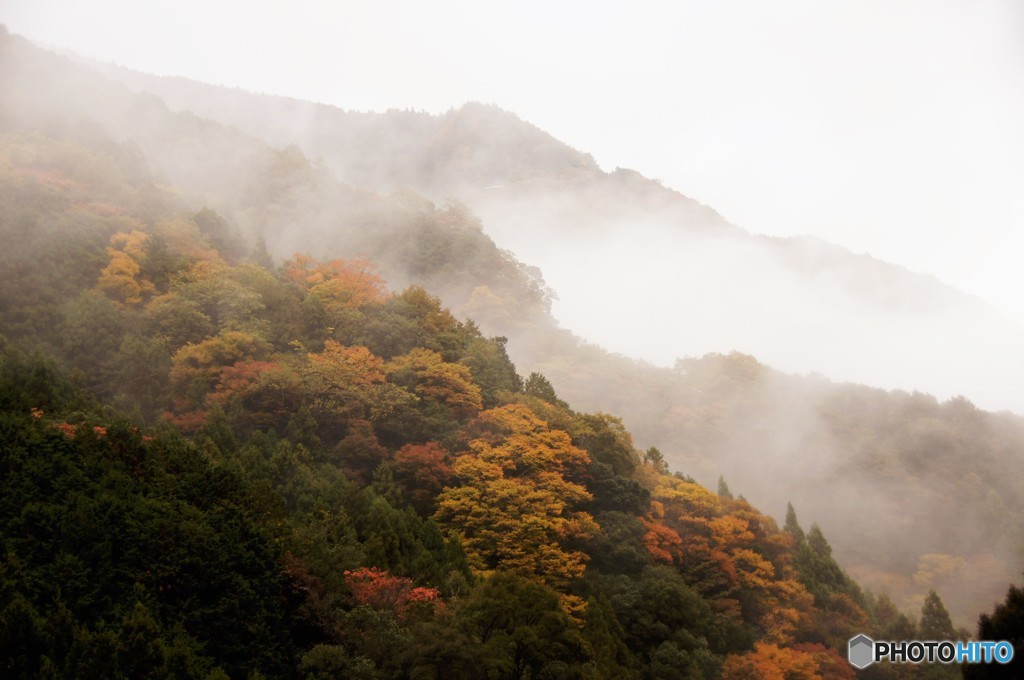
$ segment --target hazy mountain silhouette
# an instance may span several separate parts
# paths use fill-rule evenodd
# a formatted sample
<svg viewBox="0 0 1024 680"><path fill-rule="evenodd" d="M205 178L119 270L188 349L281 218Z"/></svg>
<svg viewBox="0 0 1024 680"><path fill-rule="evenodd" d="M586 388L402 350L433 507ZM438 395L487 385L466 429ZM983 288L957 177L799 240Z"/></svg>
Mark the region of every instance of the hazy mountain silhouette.
<svg viewBox="0 0 1024 680"><path fill-rule="evenodd" d="M1024 411L1024 403L1013 386L1024 376L1024 365L1011 360L1024 333L980 301L934 279L812 237L778 238L752 235L731 224L712 209L631 170L602 171L591 158L498 107L472 103L438 116L420 112L355 113L325 105L208 86L177 78L154 77L104 65L104 72L137 90L156 93L174 110L187 110L238 128L278 146L295 144L309 157L319 159L349 185L381 192L409 189L437 201L460 200L481 218L485 232L527 264L539 267L558 297L554 312L565 328L617 352L670 366L676 358L732 349L750 353L785 371L820 372L830 377L890 388L920 389L947 397L963 394L988 408Z"/></svg>

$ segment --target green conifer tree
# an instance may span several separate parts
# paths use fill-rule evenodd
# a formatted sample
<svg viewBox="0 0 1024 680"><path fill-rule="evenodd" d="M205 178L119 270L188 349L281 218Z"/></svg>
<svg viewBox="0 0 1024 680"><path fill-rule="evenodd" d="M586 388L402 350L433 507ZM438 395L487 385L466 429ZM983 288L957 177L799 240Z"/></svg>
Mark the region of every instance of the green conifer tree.
<svg viewBox="0 0 1024 680"><path fill-rule="evenodd" d="M918 633L923 640L950 640L955 639L956 633L949 614L936 590L930 590L923 605L921 619L919 624Z"/></svg>
<svg viewBox="0 0 1024 680"><path fill-rule="evenodd" d="M799 523L794 509L792 503L787 503L787 509L784 527L784 530L795 538L798 545L805 540L805 534Z"/></svg>

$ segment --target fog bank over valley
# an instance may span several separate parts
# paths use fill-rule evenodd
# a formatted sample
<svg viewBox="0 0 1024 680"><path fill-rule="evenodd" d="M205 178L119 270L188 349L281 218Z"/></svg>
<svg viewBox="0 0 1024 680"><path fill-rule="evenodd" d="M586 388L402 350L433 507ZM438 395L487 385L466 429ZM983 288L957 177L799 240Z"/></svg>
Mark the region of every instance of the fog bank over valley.
<svg viewBox="0 0 1024 680"><path fill-rule="evenodd" d="M522 260L538 266L555 294L553 314L565 328L614 352L670 367L680 358L701 356L710 352L742 351L788 373L819 373L834 380L933 394L943 400L964 395L982 408L1024 413L1024 398L1016 388L1024 377L1024 365L1014 359L1024 335L1021 325L999 314L982 300L956 290L928 274L912 272L813 237L777 238L684 222L670 211L607 218L578 204L575 214L563 204L554 210L544 198L500 200L489 197L477 204L487 233Z"/></svg>

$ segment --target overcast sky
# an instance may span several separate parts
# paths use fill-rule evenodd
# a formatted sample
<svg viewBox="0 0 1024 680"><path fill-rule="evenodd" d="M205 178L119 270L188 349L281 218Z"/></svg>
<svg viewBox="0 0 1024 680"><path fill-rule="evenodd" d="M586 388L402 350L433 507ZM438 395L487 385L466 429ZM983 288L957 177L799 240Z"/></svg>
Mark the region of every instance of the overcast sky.
<svg viewBox="0 0 1024 680"><path fill-rule="evenodd" d="M159 0L0 0L0 20L12 31L39 42L142 70L314 100L361 111L409 108L441 112L470 100L498 104L594 157L606 169L631 167L711 206L748 231L781 235L813 234L916 270L929 272L1024 319L1024 116L1024 4L1018 0L775 0L584 3L459 1Z"/></svg>

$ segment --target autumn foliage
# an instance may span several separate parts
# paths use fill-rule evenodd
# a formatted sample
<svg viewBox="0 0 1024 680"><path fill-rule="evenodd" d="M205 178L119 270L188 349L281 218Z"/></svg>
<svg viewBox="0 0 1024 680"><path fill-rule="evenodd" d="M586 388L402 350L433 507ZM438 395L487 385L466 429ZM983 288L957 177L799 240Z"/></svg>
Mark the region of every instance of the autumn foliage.
<svg viewBox="0 0 1024 680"><path fill-rule="evenodd" d="M345 308L358 308L373 303L383 302L388 295L385 283L371 263L366 260L334 260L323 264L304 254L296 254L283 266L284 278L309 289L311 295L321 302L330 313Z"/></svg>
<svg viewBox="0 0 1024 680"><path fill-rule="evenodd" d="M428 508L440 492L454 482L454 472L452 466L453 455L436 442L429 442L425 444L408 444L395 452L393 461L395 479L403 486L411 501L418 508Z"/></svg>
<svg viewBox="0 0 1024 680"><path fill-rule="evenodd" d="M793 648L783 648L776 645L757 642L753 651L743 655L730 656L724 664L721 676L722 680L853 680L856 676L853 667L834 650L814 645L804 645Z"/></svg>
<svg viewBox="0 0 1024 680"><path fill-rule="evenodd" d="M343 186L296 148L281 150L146 100L122 101L124 136L106 137L109 126L29 107L64 59L51 54L4 109L0 151L0 424L0 674L6 677L601 678L849 678L842 648L851 633L915 635L919 626L888 601L863 593L841 569L818 526L804 532L793 517L784 528L740 498L715 493L677 471L654 446L641 455L619 417L579 412L559 396L561 347L535 363L557 372L523 379L509 357L522 338L488 337L465 313L520 327L542 317L549 297L539 276L494 246L465 207L438 208L422 197L373 195ZM716 417L732 383L759 378L758 364L733 356L686 412ZM275 263L273 250L301 232L315 253ZM396 279L419 284L392 294L374 264L351 255L371 251ZM9 76L17 41L0 29L0 71ZM919 628L949 629L936 593ZM145 155L160 146L174 158L150 175ZM632 367L621 380L645 385L643 369ZM443 306L438 295L462 301L458 315ZM234 144L245 145L244 163L231 162ZM130 96L111 87L95 100ZM55 86L51 97L79 96ZM679 446L702 446L692 433ZM86 89L103 83L75 77Z"/></svg>
<svg viewBox="0 0 1024 680"><path fill-rule="evenodd" d="M567 479L567 475L581 470L588 461L586 452L573 446L566 432L550 428L524 405L513 404L484 412L469 428L476 436L469 443L469 450L457 456L453 469L458 485L447 488L438 499L438 522L461 535L471 565L482 572L501 570L515 572L556 587L564 587L584 573L587 555L572 547L572 543L590 535L596 527L591 516L579 507L592 497L584 486Z"/></svg>
<svg viewBox="0 0 1024 680"><path fill-rule="evenodd" d="M366 606L394 614L398 620L404 622L415 616L427 616L444 609L438 588L415 587L411 579L392 575L388 571L373 567L363 567L358 569L344 571L345 582L352 594L352 599L357 605Z"/></svg>
<svg viewBox="0 0 1024 680"><path fill-rule="evenodd" d="M149 237L144 232L134 230L129 233L120 232L111 237L107 253L110 259L107 265L100 273L97 288L108 295L116 302L123 305L136 305L142 302L145 295L154 292L155 288L151 282L141 276L142 264L146 258L145 245Z"/></svg>

